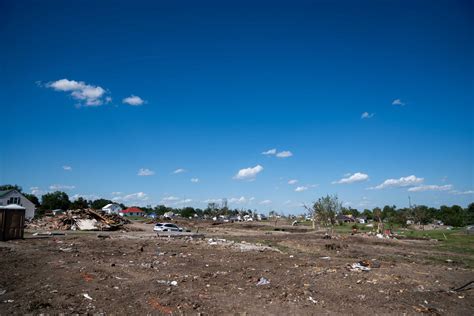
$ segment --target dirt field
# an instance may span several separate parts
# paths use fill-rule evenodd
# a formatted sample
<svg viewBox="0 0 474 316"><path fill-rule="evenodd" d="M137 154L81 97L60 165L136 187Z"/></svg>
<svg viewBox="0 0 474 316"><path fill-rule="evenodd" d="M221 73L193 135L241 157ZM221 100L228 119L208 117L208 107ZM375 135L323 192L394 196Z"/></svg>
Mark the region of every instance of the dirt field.
<svg viewBox="0 0 474 316"><path fill-rule="evenodd" d="M474 310L473 290L454 292L448 290L461 286L474 279L474 271L461 263L463 254L440 252L433 241L419 240L382 240L378 238L346 235L328 240L322 238L323 234L303 228L279 227L277 232L271 225L241 223L217 225L186 223L194 231L200 226L199 233L204 233L205 238L158 238L152 231L152 225L134 224L141 231L100 233L96 232L67 232L65 236L56 236L41 238L28 235L26 239L0 243L0 294L0 314L23 314L94 313L117 314L269 314L273 315L340 314L408 314L427 313L449 315L472 315ZM348 265L359 261L377 259L381 266L368 271L350 271ZM270 284L256 285L263 276Z"/></svg>

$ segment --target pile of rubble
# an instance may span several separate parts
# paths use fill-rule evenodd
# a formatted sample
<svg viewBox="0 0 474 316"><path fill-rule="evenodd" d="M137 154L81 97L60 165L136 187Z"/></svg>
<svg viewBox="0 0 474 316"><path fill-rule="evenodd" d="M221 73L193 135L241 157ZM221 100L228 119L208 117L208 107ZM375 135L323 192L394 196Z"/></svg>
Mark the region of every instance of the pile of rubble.
<svg viewBox="0 0 474 316"><path fill-rule="evenodd" d="M80 209L76 210L70 210L63 214L52 216L45 216L34 220L27 224L26 229L45 230L101 230L99 231L108 230L116 230L121 229L124 224L130 223L129 220L116 214L107 214L89 209Z"/></svg>

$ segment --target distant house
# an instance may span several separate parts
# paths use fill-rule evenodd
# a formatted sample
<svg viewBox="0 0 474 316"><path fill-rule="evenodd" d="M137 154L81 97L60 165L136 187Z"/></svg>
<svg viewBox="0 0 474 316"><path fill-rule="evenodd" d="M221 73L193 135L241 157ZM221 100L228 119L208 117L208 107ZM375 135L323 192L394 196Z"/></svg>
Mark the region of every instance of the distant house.
<svg viewBox="0 0 474 316"><path fill-rule="evenodd" d="M118 214L122 211L122 207L120 205L113 203L109 204L108 204L102 208L102 212L103 211L108 214Z"/></svg>
<svg viewBox="0 0 474 316"><path fill-rule="evenodd" d="M356 222L355 218L351 216L342 214L338 214L336 217L336 220L339 222L347 223Z"/></svg>
<svg viewBox="0 0 474 316"><path fill-rule="evenodd" d="M124 216L144 216L145 212L140 209L136 207L130 207L132 208L128 208L119 212L119 215Z"/></svg>
<svg viewBox="0 0 474 316"><path fill-rule="evenodd" d="M170 211L171 212L167 212L163 214L163 217L166 219L171 220L175 215L174 213Z"/></svg>
<svg viewBox="0 0 474 316"><path fill-rule="evenodd" d="M366 224L368 222L367 217L363 216L359 217L356 218L356 219L358 223L362 224Z"/></svg>
<svg viewBox="0 0 474 316"><path fill-rule="evenodd" d="M25 208L25 219L29 220L33 218L35 214L35 205L24 196L18 191L14 189L9 190L0 191L0 206L5 206L9 205L14 204L21 206Z"/></svg>

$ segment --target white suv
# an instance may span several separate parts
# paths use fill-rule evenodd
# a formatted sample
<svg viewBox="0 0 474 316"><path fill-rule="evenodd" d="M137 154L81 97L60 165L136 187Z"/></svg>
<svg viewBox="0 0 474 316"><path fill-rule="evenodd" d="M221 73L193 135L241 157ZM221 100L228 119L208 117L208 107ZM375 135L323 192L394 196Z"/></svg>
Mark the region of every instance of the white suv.
<svg viewBox="0 0 474 316"><path fill-rule="evenodd" d="M153 230L157 232L170 232L168 231L182 232L183 230L183 229L174 224L170 223L156 223Z"/></svg>

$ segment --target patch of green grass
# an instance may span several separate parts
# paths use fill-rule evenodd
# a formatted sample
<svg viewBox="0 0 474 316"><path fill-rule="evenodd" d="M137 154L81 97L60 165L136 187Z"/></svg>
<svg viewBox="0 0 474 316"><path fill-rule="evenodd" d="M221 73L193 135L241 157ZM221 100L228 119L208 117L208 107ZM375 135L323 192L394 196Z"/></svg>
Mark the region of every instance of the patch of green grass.
<svg viewBox="0 0 474 316"><path fill-rule="evenodd" d="M424 230L426 231L418 230L407 230L403 231L402 235L409 237L422 237L426 238L435 239L439 241L437 247L442 250L465 254L474 255L474 235L467 235L463 228L456 228L451 230Z"/></svg>

